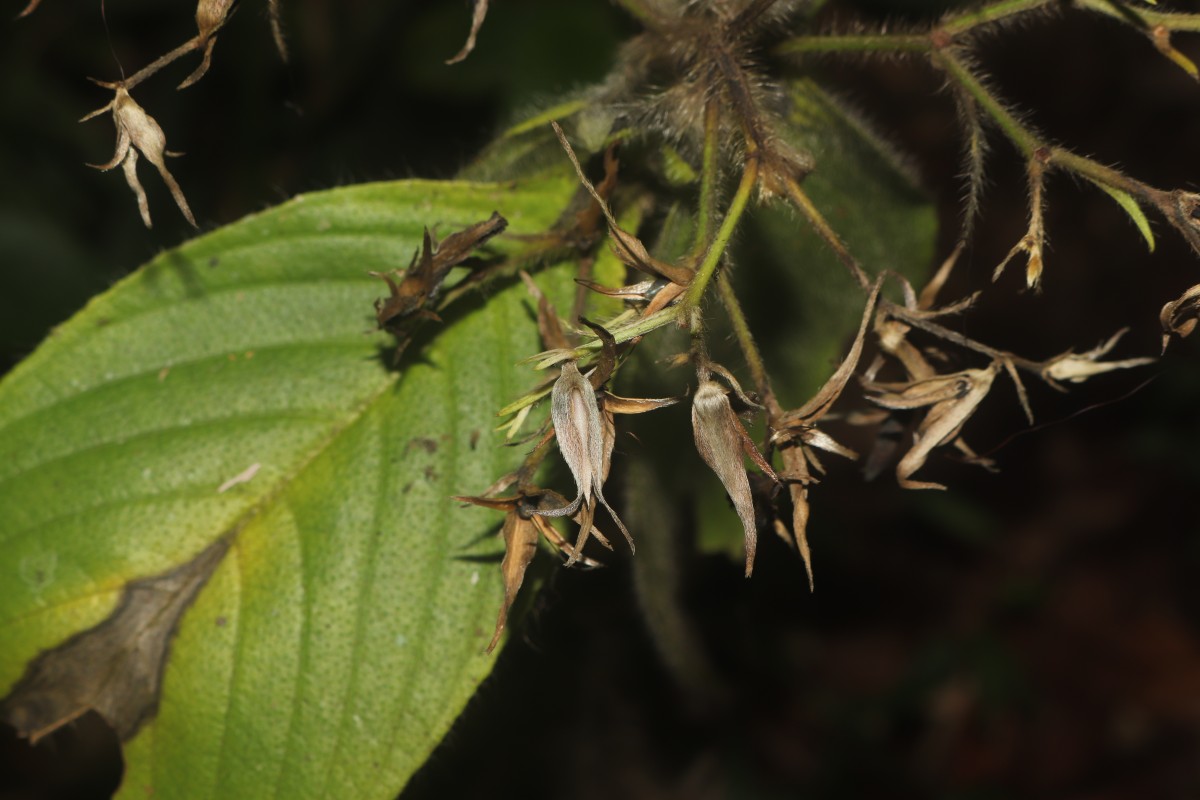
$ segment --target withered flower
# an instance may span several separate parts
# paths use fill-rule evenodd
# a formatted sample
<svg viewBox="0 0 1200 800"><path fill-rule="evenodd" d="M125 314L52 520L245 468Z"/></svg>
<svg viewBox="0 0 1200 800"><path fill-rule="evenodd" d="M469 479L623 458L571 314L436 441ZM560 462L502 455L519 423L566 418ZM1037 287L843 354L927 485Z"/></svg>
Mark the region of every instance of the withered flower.
<svg viewBox="0 0 1200 800"><path fill-rule="evenodd" d="M1187 337L1195 328L1200 317L1200 283L1186 290L1178 299L1164 305L1160 313L1160 319L1163 331L1163 352L1165 353L1171 334L1175 334L1182 338Z"/></svg>
<svg viewBox="0 0 1200 800"><path fill-rule="evenodd" d="M746 577L752 575L757 541L757 526L749 480L743 459L747 455L769 477L778 484L779 479L770 465L755 446L733 409L726 388L710 377L704 377L693 399L692 416L694 437L697 449L703 460L718 477L726 490L743 525L746 556ZM733 391L740 397L745 397L733 381Z"/></svg>
<svg viewBox="0 0 1200 800"><path fill-rule="evenodd" d="M1115 370L1129 368L1153 363L1155 358L1145 357L1108 362L1102 362L1098 360L1109 352L1128 331L1127 327L1113 335L1110 339L1093 349L1082 353L1066 352L1045 362L1041 370L1041 377L1049 384L1055 388L1061 389L1057 382L1062 381L1080 383L1097 374Z"/></svg>
<svg viewBox="0 0 1200 800"><path fill-rule="evenodd" d="M792 520L792 536L804 562L811 590L814 584L811 556L806 530L809 516L808 487L814 480L809 470L809 463L818 470L823 471L811 448L816 448L857 460L857 454L839 443L826 433L817 428L817 423L827 414L844 390L860 359L866 336L882 284L882 276L874 284L865 306L859 329L849 352L841 364L816 394L800 408L783 413L778 420L779 429L771 438L772 443L780 446L786 472L785 477L793 503Z"/></svg>
<svg viewBox="0 0 1200 800"><path fill-rule="evenodd" d="M508 613L522 584L525 573L536 551L539 535L544 536L565 555L572 549L548 521L538 514L542 505L562 506L566 499L551 490L521 490L517 495L503 498L455 496L455 500L506 512L501 532L505 546L505 553L501 566L504 585L504 600L497 617L494 634L486 650L489 654L494 650L506 625ZM589 566L597 563L583 559Z"/></svg>
<svg viewBox="0 0 1200 800"><path fill-rule="evenodd" d="M111 109L117 133L117 141L114 156L109 162L99 165L89 165L104 172L121 164L126 179L136 198L143 221L148 229L152 226L146 195L136 173L138 151L157 168L183 215L193 227L198 227L181 189L165 164L165 155L175 155L166 151L165 135L158 123L137 104L123 85L102 83L104 87L116 90L114 99L107 105L83 117L80 121L87 121Z"/></svg>
<svg viewBox="0 0 1200 800"><path fill-rule="evenodd" d="M615 442L615 414L637 414L678 403L676 398L635 399L620 397L603 388L616 367L616 342L612 335L602 326L581 317L580 321L596 333L602 344L600 358L586 377L580 372L576 361L565 362L551 392L551 418L560 451L576 483L577 495L571 503L559 508L535 512L544 516L571 516L581 525L574 551L566 563L569 567L579 560L588 537L595 536L607 547L608 542L593 525L597 501L608 510L632 549L636 549L630 533L603 496L602 487L609 474ZM565 344L565 340L553 308L529 278L527 283L538 299L539 327L547 343Z"/></svg>
<svg viewBox="0 0 1200 800"><path fill-rule="evenodd" d="M871 384L867 388L876 393L869 397L874 402L888 409L906 409L929 408L914 434L914 443L897 465L896 473L899 484L908 489L946 489L943 484L910 480L910 476L924 465L931 452L941 445L953 443L971 457L975 457L958 437L964 424L976 410L991 388L995 376L1003 364L994 360L986 369L970 369L904 384Z"/></svg>
<svg viewBox="0 0 1200 800"><path fill-rule="evenodd" d="M448 236L439 243L426 228L421 248L397 283L389 273L369 272L373 276L386 281L391 295L374 303L379 327L397 336L399 342L395 357L397 361L407 345L417 324L424 319L441 320L428 306L436 298L444 279L451 269L467 260L474 251L507 227L507 220L495 211L488 219L471 225Z"/></svg>
<svg viewBox="0 0 1200 800"><path fill-rule="evenodd" d="M201 65L178 86L179 89L187 88L201 79L209 69L213 52L216 42L216 34L226 22L229 13L234 4L234 0L198 0L195 17L198 33L195 40L196 47L204 47Z"/></svg>
<svg viewBox="0 0 1200 800"><path fill-rule="evenodd" d="M602 416L593 385L580 373L574 360L563 364L560 377L554 384L551 397L551 415L560 452L576 483L577 495L571 503L559 508L535 512L544 516L573 516L580 511L580 530L573 552L568 560L568 567L577 561L592 530L597 502L607 509L633 551L635 547L629 531L603 496L603 483L607 475L614 435Z"/></svg>

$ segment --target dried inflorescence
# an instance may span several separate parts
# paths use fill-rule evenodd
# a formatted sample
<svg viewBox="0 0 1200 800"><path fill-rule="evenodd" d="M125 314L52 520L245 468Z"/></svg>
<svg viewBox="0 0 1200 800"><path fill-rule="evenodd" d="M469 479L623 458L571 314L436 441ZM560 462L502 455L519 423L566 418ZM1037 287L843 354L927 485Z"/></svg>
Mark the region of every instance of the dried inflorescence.
<svg viewBox="0 0 1200 800"><path fill-rule="evenodd" d="M1149 356L1103 361L1120 341L1121 332L1091 350L1032 360L959 334L951 319L969 310L976 296L938 303L962 244L919 293L884 264L860 264L802 185L818 161L786 137L786 69L778 61L820 52L919 54L945 80L960 111L967 154L968 189L963 243L976 220L990 133L997 131L1012 141L1026 166L1029 226L994 271L997 279L1012 260L1025 258L1025 286L1036 289L1047 276L1046 182L1054 172L1065 172L1103 190L1119 204L1153 249L1154 237L1144 211L1156 210L1200 253L1200 194L1159 189L1049 142L1008 106L982 78L973 53L978 32L1062 5L1054 0L996 1L980 9L950 13L925 30L805 34L816 5L804 0L618 0L646 29L623 48L612 76L593 92L576 122L575 139L589 145L581 158L558 122L551 126L579 179L581 201L521 256L482 263L479 249L506 228L500 212L437 241L429 230L407 270L376 274L390 290L375 306L377 324L398 338L397 360L418 327L463 293L489 281L520 274L536 301L537 326L547 352L533 358L539 368L558 371L505 409L507 439L512 440L540 407L545 413L523 465L477 496L458 499L504 513L503 602L489 650L496 646L539 541L545 538L570 566L596 564L584 552L592 538L612 549L595 520L602 506L633 549L634 537L606 497L618 427L615 416L669 407L676 398L630 399L616 396L608 385L642 338L675 325L688 330L693 346L671 362L693 364L696 380L677 393L690 393L692 460L716 474L741 524L747 577L753 572L761 526L770 526L797 549L814 584L808 530L811 491L824 473L818 450L855 460L860 455L827 429L837 419L875 428L864 470L869 476L890 468L905 489L945 489L943 484L916 478L943 449L972 464L994 466L966 443L963 430L991 397L1002 372L1012 382L1025 416L1034 421L1026 378L1061 390L1097 375L1151 363ZM729 245L754 203L787 203L834 253L865 300L860 325L843 359L816 395L793 409L781 404L729 277ZM199 53L202 61L179 88L190 86L207 74L217 39L235 7L231 0L197 0L195 36L127 79L104 85L115 93L112 102L84 119L111 110L118 136L114 157L99 169L122 167L147 226L151 215L135 166L141 157L155 165L187 220L195 223L179 185L165 164L166 140L156 121L129 95L134 87L185 54ZM695 239L682 255L646 244L663 204L663 186L624 180L616 146L630 138L646 149L665 148L694 175L683 182L695 189ZM565 322L529 273L565 254L589 265L604 234L613 253L630 271L626 281L607 287L581 266L578 281L589 290L624 301L624 310L597 324L586 319L583 290ZM1194 76L1197 68L1173 46L1172 32L1200 28L1200 15L1155 11L1121 0L1078 0L1071 6L1116 18L1148 36L1161 54ZM741 377L708 357L705 303L715 282L746 369ZM1200 285L1161 308L1163 338L1190 335L1200 317ZM556 445L574 487L574 496L542 488L539 473ZM488 0L474 0L469 34L451 64L469 56L488 11ZM617 222L627 202L650 212L648 228ZM277 0L268 0L268 11L280 53L285 55ZM761 446L753 441L744 420L757 414L766 422ZM448 271L463 264L473 267L468 277L443 293ZM555 517L578 524L573 543L557 530ZM888 282L902 294L902 303L885 299ZM805 270L805 254L797 252L795 269ZM588 166L604 177L589 181ZM835 415L835 403L852 409Z"/></svg>

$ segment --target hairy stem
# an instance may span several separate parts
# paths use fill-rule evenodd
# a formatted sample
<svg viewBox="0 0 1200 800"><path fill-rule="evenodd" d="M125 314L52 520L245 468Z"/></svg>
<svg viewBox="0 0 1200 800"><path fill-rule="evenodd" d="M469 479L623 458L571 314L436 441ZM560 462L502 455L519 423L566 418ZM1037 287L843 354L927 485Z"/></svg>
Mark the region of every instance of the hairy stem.
<svg viewBox="0 0 1200 800"><path fill-rule="evenodd" d="M698 207L696 235L693 253L697 258L710 246L716 215L717 193L720 181L719 142L720 108L715 99L710 98L705 108L705 132L701 171L701 183Z"/></svg>
<svg viewBox="0 0 1200 800"><path fill-rule="evenodd" d="M934 57L935 63L990 116L1006 135L1022 152L1026 157L1032 156L1035 150L1042 146L1042 142L1011 112L995 97L961 59L950 50L938 50Z"/></svg>
<svg viewBox="0 0 1200 800"><path fill-rule="evenodd" d="M681 305L685 308L691 309L698 306L711 279L726 250L739 221L745 210L753 189L757 182L759 161L758 153L751 141L742 177L725 216L718 230L684 296Z"/></svg>
<svg viewBox="0 0 1200 800"><path fill-rule="evenodd" d="M850 273L860 287L865 291L869 290L871 282L862 268L841 239L808 196L794 179L789 178L783 182L788 197L807 219L817 233L826 243Z"/></svg>
<svg viewBox="0 0 1200 800"><path fill-rule="evenodd" d="M730 279L727 273L723 271L718 276L717 281L718 291L734 333L735 338L742 352L759 396L765 397L771 394L769 377L763 359L755 341L746 316L738 300Z"/></svg>

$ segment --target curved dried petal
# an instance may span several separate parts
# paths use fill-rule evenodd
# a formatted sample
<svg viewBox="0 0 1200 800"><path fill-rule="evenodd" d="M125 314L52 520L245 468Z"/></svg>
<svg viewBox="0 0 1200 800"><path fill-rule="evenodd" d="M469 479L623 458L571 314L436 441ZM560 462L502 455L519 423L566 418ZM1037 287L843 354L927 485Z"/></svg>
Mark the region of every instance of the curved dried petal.
<svg viewBox="0 0 1200 800"><path fill-rule="evenodd" d="M748 438L730 404L726 391L719 383L710 379L702 382L693 399L692 416L694 437L697 449L703 460L721 481L733 503L744 529L747 578L752 574L757 542L757 528L749 480L743 461L744 443Z"/></svg>

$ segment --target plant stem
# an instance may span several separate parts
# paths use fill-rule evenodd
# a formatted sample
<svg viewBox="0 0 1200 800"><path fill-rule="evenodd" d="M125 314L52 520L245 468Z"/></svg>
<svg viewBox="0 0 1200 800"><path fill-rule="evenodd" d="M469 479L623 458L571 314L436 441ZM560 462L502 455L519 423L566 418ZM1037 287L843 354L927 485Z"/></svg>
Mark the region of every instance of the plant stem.
<svg viewBox="0 0 1200 800"><path fill-rule="evenodd" d="M705 115L705 132L701 171L701 184L697 218L697 226L693 254L697 258L710 246L716 213L717 190L719 183L719 137L720 109L715 99L710 98L706 106Z"/></svg>
<svg viewBox="0 0 1200 800"><path fill-rule="evenodd" d="M1142 8L1133 8L1108 0L1075 0L1079 7L1129 23L1130 18L1141 22L1148 28L1160 26L1170 31L1200 32L1200 15L1175 12L1165 12Z"/></svg>
<svg viewBox="0 0 1200 800"><path fill-rule="evenodd" d="M960 35L977 27L989 24L1013 16L1051 5L1052 0L999 0L1001 1L978 9L953 16L938 26L938 30L952 37Z"/></svg>
<svg viewBox="0 0 1200 800"><path fill-rule="evenodd" d="M753 140L748 140L748 153L742 177L724 219L705 255L680 304L684 308L691 309L697 307L732 237L734 231L746 207L752 191L757 181L759 161L758 152Z"/></svg>
<svg viewBox="0 0 1200 800"><path fill-rule="evenodd" d="M744 312L738 300L727 272L722 271L717 278L717 285L719 294L734 332L735 337L746 361L757 391L764 398L771 394L770 383L763 359L754 339Z"/></svg>
<svg viewBox="0 0 1200 800"><path fill-rule="evenodd" d="M1012 114L983 84L959 57L949 50L938 50L935 55L934 60L947 74L956 83L979 104L1021 151L1026 157L1030 157L1042 144L1039 139Z"/></svg>
<svg viewBox="0 0 1200 800"><path fill-rule="evenodd" d="M817 233L826 243L851 274L860 287L865 291L869 289L871 283L862 268L835 231L794 179L788 178L783 182L788 197L804 215Z"/></svg>
<svg viewBox="0 0 1200 800"><path fill-rule="evenodd" d="M142 68L128 78L120 82L126 90L130 90L160 70L184 55L201 48L204 42L204 37L196 36Z"/></svg>
<svg viewBox="0 0 1200 800"><path fill-rule="evenodd" d="M796 55L813 53L854 52L927 52L934 46L927 35L869 34L860 35L850 34L848 35L814 35L794 37L777 46L774 52L779 55Z"/></svg>

